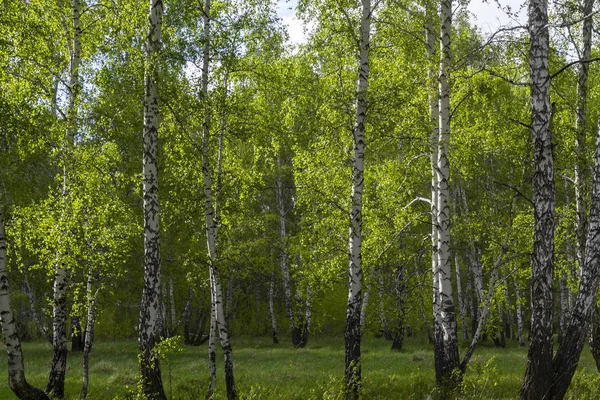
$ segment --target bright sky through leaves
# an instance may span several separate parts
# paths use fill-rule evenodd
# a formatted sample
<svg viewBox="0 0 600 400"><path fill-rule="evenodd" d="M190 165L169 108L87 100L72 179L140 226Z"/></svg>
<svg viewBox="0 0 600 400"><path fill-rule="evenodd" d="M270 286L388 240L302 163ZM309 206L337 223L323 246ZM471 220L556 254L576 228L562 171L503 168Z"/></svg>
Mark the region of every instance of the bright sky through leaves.
<svg viewBox="0 0 600 400"><path fill-rule="evenodd" d="M513 26L521 24L526 20L526 2L519 0L471 0L467 6L472 15L472 19L485 36L497 30L501 26ZM297 4L297 0L279 1L277 12L283 23L287 27L291 43L295 44L304 43L306 40L302 23L295 15L295 11Z"/></svg>

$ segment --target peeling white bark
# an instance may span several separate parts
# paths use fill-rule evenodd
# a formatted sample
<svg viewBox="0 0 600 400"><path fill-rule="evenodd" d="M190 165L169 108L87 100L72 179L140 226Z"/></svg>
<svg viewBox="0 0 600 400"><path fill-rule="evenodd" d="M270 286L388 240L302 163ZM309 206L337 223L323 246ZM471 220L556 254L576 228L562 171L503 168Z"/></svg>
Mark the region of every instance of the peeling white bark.
<svg viewBox="0 0 600 400"><path fill-rule="evenodd" d="M159 216L158 187L158 118L159 114L158 99L158 85L157 80L158 56L161 44L161 32L163 9L162 0L150 0L145 58L147 63L144 79L145 83L144 104L143 161L142 176L143 180L144 248L144 284L140 309L140 317L138 342L140 353L140 363L143 393L151 399L165 399L160 370L159 360L154 353L154 347L160 340L160 291Z"/></svg>
<svg viewBox="0 0 600 400"><path fill-rule="evenodd" d="M202 126L203 133L202 138L202 168L205 202L205 222L211 286L211 323L210 338L213 342L216 333L219 337L224 356L226 389L228 400L237 398L233 369L233 363L232 350L229 338L225 315L220 271L218 266L217 249L217 223L215 211L213 204L213 197L211 179L209 150L211 111L208 92L210 51L211 37L210 33L211 11L211 0L205 0L203 18L204 35L201 90L202 100L204 107L204 118ZM214 378L216 371L214 345L209 345L209 368L211 376L211 389L214 387ZM212 395L212 389L208 394Z"/></svg>
<svg viewBox="0 0 600 400"><path fill-rule="evenodd" d="M20 340L17 333L15 321L10 302L10 294L7 265L7 247L2 206L0 203L0 325L2 332L4 342L6 346L8 365L8 383L10 388L18 398L32 400L48 400L47 396L43 391L28 384L25 378L24 364Z"/></svg>
<svg viewBox="0 0 600 400"><path fill-rule="evenodd" d="M531 338L525 375L520 395L522 399L540 400L549 394L552 378L553 335L552 329L554 250L555 208L555 196L554 163L552 149L552 133L550 128L551 112L549 87L550 83L548 60L549 49L548 10L547 0L529 0L529 17L530 49L529 55L531 122L530 129L533 145L535 174L533 178L534 236L532 263L531 298L531 325L530 332Z"/></svg>
<svg viewBox="0 0 600 400"><path fill-rule="evenodd" d="M345 381L347 398L358 398L359 389L361 378L361 352L360 348L361 340L360 313L362 301L362 282L363 278L362 263L362 197L364 186L365 123L367 107L367 94L369 78L369 66L371 19L371 0L360 0L362 5L358 44L359 49L355 123L353 134L354 150L352 168L352 188L350 206L349 253L349 284L345 336Z"/></svg>

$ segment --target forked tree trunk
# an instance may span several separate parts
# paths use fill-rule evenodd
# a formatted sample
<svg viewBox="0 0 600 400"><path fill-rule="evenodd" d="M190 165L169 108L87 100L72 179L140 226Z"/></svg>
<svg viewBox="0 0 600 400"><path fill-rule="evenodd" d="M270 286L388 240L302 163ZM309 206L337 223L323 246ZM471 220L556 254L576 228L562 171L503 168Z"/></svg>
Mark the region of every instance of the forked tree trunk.
<svg viewBox="0 0 600 400"><path fill-rule="evenodd" d="M10 294L8 278L7 261L7 248L3 214L3 209L0 207L0 323L7 354L8 364L8 383L10 388L19 399L28 400L48 400L48 397L42 390L32 386L26 381L25 377L23 357L21 349L21 344L16 329L15 321L10 302Z"/></svg>
<svg viewBox="0 0 600 400"><path fill-rule="evenodd" d="M147 66L145 70L144 122L143 183L144 217L144 284L140 309L139 344L142 391L150 399L166 399L162 382L159 360L153 349L160 339L160 274L159 229L158 179L157 155L158 151L158 112L157 57L161 42L161 30L163 10L162 0L150 0L150 6L148 22L148 33L146 43L146 54Z"/></svg>
<svg viewBox="0 0 600 400"><path fill-rule="evenodd" d="M530 334L531 338L525 374L520 395L521 399L539 400L549 397L552 379L553 333L552 329L554 248L555 212L555 196L554 163L552 149L551 116L550 95L549 90L550 78L548 66L549 42L547 0L529 0L529 11L530 53L529 52L531 121L530 130L533 141L534 163L535 171L533 179L534 233L532 261L531 300L531 323Z"/></svg>
<svg viewBox="0 0 600 400"><path fill-rule="evenodd" d="M595 161L593 175L593 189L586 247L586 251L578 293L564 338L559 346L552 364L552 388L550 399L562 399L566 392L577 367L591 318L596 306L596 300L598 289L600 269L600 133L597 135Z"/></svg>
<svg viewBox="0 0 600 400"><path fill-rule="evenodd" d="M362 264L362 197L364 185L365 122L367 109L367 95L369 76L369 64L371 17L371 0L361 0L362 7L358 41L359 51L358 80L357 84L355 124L353 134L354 153L352 163L352 189L350 203L349 252L349 285L345 334L345 391L347 399L358 399L361 380L361 334L360 319L362 299L362 281L363 277Z"/></svg>

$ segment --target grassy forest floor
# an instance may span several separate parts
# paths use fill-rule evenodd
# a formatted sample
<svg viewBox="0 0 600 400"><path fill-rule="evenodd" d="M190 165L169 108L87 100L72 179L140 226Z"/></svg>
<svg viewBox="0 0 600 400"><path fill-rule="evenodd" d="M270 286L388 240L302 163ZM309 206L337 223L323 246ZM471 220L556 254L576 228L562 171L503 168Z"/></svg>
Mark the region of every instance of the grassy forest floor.
<svg viewBox="0 0 600 400"><path fill-rule="evenodd" d="M307 348L294 350L285 337L279 345L273 345L269 338L236 337L232 339L234 354L236 382L242 399L304 399L341 398L341 379L343 368L343 338L311 337ZM419 339L408 338L401 352L389 351L391 342L367 337L363 342L363 398L368 399L425 399L434 397L433 353L431 347ZM490 343L484 343L478 347L466 373L461 394L456 398L475 399L517 399L526 361L526 349L511 341L505 349L496 348ZM133 399L139 373L137 361L137 343L132 341L96 342L90 358L90 386L87 399ZM208 380L206 347L186 347L180 352L170 351L162 365L164 387L169 399L194 400L204 398ZM585 347L578 371L567 394L568 399L587 399L598 398L600 391L600 378L589 350ZM23 343L28 382L44 388L51 359L51 346L47 342ZM66 391L66 399L78 399L81 385L81 354L69 352ZM6 360L0 364L0 399L15 399L6 384ZM218 357L218 399L225 398L222 359ZM463 342L462 355L467 344Z"/></svg>

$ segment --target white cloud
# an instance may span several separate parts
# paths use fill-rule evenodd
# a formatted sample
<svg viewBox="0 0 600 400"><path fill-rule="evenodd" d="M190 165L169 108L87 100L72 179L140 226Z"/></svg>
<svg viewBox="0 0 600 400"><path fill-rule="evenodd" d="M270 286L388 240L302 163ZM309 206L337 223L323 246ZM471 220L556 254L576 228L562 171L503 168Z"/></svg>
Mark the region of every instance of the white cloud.
<svg viewBox="0 0 600 400"><path fill-rule="evenodd" d="M483 33L493 33L500 27L515 26L524 24L527 16L526 2L522 0L471 0L466 8L474 15L474 23L480 28Z"/></svg>
<svg viewBox="0 0 600 400"><path fill-rule="evenodd" d="M306 43L307 39L304 30L303 24L296 16L297 0L289 0L287 1L280 1L278 5L277 12L278 15L281 19L283 24L287 26L291 44L295 45L298 44Z"/></svg>

